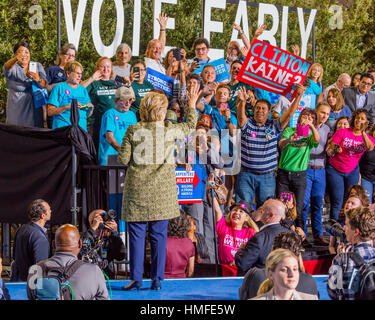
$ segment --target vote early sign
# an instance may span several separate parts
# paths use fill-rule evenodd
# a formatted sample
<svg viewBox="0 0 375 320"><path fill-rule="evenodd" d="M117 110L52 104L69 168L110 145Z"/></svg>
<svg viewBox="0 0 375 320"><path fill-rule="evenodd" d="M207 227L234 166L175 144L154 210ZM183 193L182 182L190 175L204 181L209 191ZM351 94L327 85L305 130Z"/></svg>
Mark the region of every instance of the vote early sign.
<svg viewBox="0 0 375 320"><path fill-rule="evenodd" d="M186 172L186 169L177 168L175 169L176 177L176 181L178 196L178 200L179 204L190 203L198 203L202 202L203 192L203 184L199 178L200 174L199 167L194 171Z"/></svg>
<svg viewBox="0 0 375 320"><path fill-rule="evenodd" d="M293 84L298 83L303 84L306 77L311 66L311 63L302 58L280 48L254 38L249 51L238 75L237 80L241 81L270 92L283 95L290 101L294 99L296 92L293 87Z"/></svg>

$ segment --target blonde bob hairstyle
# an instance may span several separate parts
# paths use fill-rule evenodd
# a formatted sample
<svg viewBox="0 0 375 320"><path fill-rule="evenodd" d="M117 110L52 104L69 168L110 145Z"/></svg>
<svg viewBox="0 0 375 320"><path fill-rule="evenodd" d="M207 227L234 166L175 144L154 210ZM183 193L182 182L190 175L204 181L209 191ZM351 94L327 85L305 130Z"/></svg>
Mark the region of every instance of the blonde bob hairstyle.
<svg viewBox="0 0 375 320"><path fill-rule="evenodd" d="M64 67L64 71L67 73L76 72L74 71L78 68L82 68L81 69L83 73L83 68L81 64L77 61L74 60L74 61L67 62Z"/></svg>
<svg viewBox="0 0 375 320"><path fill-rule="evenodd" d="M150 92L145 95L142 99L140 103L140 108L139 110L141 121L149 122L164 121L167 110L168 104L168 100L166 96L162 94L155 92Z"/></svg>
<svg viewBox="0 0 375 320"><path fill-rule="evenodd" d="M271 251L266 260L265 266L266 272L268 278L262 282L258 290L257 294L258 296L266 293L271 290L274 286L274 285L273 281L269 278L269 273L270 271L274 272L279 263L283 261L285 258L289 258L290 257L295 259L298 266L298 259L293 252L287 249L280 248L272 251Z"/></svg>
<svg viewBox="0 0 375 320"><path fill-rule="evenodd" d="M313 63L309 71L307 76L308 78L312 78L311 75L312 70L315 66L316 67L320 68L321 73L318 79L317 78L317 82L321 82L323 77L323 74L324 70L322 65L318 63Z"/></svg>
<svg viewBox="0 0 375 320"><path fill-rule="evenodd" d="M250 216L246 213L246 217L242 227L245 228L251 228L255 230L257 233L259 230L259 228ZM232 212L234 208L224 217L225 221L228 226L231 226L232 222L231 221Z"/></svg>

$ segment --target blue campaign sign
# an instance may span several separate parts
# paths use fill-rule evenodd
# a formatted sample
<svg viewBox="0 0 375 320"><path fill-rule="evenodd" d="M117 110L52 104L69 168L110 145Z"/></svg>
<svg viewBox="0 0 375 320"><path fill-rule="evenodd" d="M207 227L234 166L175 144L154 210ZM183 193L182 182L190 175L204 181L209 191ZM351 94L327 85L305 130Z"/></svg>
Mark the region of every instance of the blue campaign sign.
<svg viewBox="0 0 375 320"><path fill-rule="evenodd" d="M226 64L224 58L222 58L209 62L193 72L199 74L200 76L203 69L205 65L211 65L213 66L215 70L216 76L215 82L222 82L227 80L230 81L230 75L226 66Z"/></svg>
<svg viewBox="0 0 375 320"><path fill-rule="evenodd" d="M163 74L153 69L147 67L147 71L146 80L150 82L154 87L154 88L163 90L166 93L172 96L173 95L173 91L174 79Z"/></svg>
<svg viewBox="0 0 375 320"><path fill-rule="evenodd" d="M192 203L198 203L202 202L203 192L203 188L204 186L201 180L202 173L200 168L196 168L190 172L186 172L186 170L182 168L175 168L176 178L176 183L178 196L178 200L179 204Z"/></svg>

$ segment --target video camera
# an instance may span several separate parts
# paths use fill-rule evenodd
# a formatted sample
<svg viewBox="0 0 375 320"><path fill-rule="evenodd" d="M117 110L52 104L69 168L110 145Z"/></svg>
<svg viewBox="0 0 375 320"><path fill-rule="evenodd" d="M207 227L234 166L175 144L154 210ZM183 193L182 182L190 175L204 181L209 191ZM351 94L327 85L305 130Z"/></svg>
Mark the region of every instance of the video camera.
<svg viewBox="0 0 375 320"><path fill-rule="evenodd" d="M325 228L326 232L335 237L339 239L340 242L346 242L346 237L345 232L343 228L340 223L333 219L331 219L326 223Z"/></svg>

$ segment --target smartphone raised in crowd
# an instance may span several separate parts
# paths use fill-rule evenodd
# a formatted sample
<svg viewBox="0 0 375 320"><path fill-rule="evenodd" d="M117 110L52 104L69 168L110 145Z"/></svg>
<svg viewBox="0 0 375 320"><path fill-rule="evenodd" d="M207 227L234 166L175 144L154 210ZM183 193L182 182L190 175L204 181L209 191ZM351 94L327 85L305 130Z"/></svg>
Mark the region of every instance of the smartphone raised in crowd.
<svg viewBox="0 0 375 320"><path fill-rule="evenodd" d="M302 126L302 125L298 123L296 129L297 136L308 137L309 135L309 127L308 125L304 126Z"/></svg>
<svg viewBox="0 0 375 320"><path fill-rule="evenodd" d="M134 75L135 73L134 79L138 81L140 80L140 67L134 67L133 69Z"/></svg>
<svg viewBox="0 0 375 320"><path fill-rule="evenodd" d="M37 66L36 62L34 62L30 61L29 64L29 71L35 73L37 72Z"/></svg>
<svg viewBox="0 0 375 320"><path fill-rule="evenodd" d="M226 103L221 103L220 108L220 115L224 115L225 117L226 111L227 107L228 109L228 104Z"/></svg>

